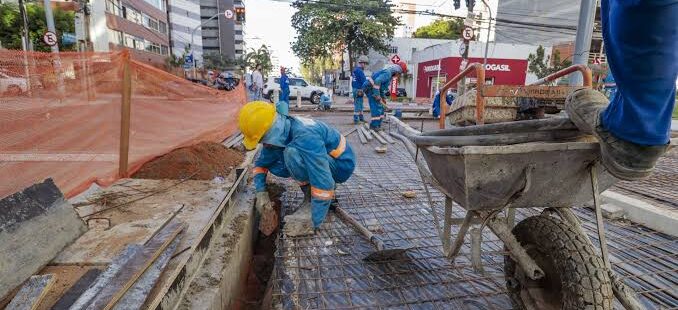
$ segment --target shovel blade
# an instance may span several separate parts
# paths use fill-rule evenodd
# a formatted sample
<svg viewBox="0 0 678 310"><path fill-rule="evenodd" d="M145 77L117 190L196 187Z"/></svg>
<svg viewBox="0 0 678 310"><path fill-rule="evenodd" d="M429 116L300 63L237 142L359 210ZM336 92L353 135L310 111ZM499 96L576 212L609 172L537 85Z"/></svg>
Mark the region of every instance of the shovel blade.
<svg viewBox="0 0 678 310"><path fill-rule="evenodd" d="M384 261L396 259L402 257L408 250L412 248L409 244L401 240L397 240L393 241L388 241L383 243L383 250L377 250L364 257L363 260L368 261Z"/></svg>

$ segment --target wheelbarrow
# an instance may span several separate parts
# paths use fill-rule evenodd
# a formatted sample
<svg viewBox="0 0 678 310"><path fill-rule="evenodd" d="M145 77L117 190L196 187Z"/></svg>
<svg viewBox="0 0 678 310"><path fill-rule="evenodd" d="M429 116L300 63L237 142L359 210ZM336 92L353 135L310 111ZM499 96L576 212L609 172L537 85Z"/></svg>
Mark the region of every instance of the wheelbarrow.
<svg viewBox="0 0 678 310"><path fill-rule="evenodd" d="M612 271L607 252L599 194L617 181L599 162L599 145L593 137L584 135L566 118L553 118L451 128L421 133L391 116L392 128L397 127L391 134L401 140L414 158L428 194L427 183L435 186L446 196L442 228L437 213L433 213L445 255L453 259L459 252L468 232L471 236L471 262L476 271L482 272L481 255L482 230L487 227L502 240L510 255L505 258L504 269L508 292L514 307L518 309L612 309L614 295L626 309L643 309L632 291ZM597 254L571 207L585 203L592 199L594 203L601 255ZM516 208L543 208L542 213L525 219L514 226ZM585 86L590 86L590 71L583 67L571 67L556 74L564 75L579 70L585 75ZM454 218L452 210L454 201L466 211L465 218ZM514 90L507 93L523 96L537 88L525 85L529 90ZM458 235L452 240L451 225L459 225ZM449 85L460 79L456 77L445 85ZM469 74L470 69L460 74ZM482 117L476 122L482 124Z"/></svg>

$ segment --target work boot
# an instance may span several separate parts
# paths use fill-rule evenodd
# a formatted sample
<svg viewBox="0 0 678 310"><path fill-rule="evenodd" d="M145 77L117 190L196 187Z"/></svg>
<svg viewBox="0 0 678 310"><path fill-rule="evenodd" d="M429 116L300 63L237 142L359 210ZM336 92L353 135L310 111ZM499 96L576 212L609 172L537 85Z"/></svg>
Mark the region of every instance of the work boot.
<svg viewBox="0 0 678 310"><path fill-rule="evenodd" d="M302 204L293 214L285 216L284 220L283 233L287 236L294 237L308 235L312 235L314 232L314 227L311 216L311 204L310 203L306 204Z"/></svg>
<svg viewBox="0 0 678 310"><path fill-rule="evenodd" d="M648 177L652 172L659 157L667 151L669 145L655 146L645 146L622 140L615 137L601 126L601 114L608 105L608 100L604 95L597 91L589 89L579 89L568 96L565 107L570 119L582 132L593 135L598 139L600 146L602 163L612 175L620 179L629 181L638 180Z"/></svg>

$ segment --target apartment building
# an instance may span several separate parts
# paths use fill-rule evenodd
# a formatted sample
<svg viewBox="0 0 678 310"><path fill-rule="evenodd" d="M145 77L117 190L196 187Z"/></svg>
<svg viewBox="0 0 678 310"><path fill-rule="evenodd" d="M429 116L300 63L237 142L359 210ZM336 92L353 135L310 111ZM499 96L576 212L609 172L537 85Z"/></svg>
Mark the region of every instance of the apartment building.
<svg viewBox="0 0 678 310"><path fill-rule="evenodd" d="M201 23L200 4L200 0L168 0L168 11L170 26L170 44L172 53L180 58L193 41L193 45L190 49L194 57L198 64L202 64L202 56L203 52L202 43L202 30L199 26ZM194 34L192 30L196 30Z"/></svg>
<svg viewBox="0 0 678 310"><path fill-rule="evenodd" d="M170 51L167 5L166 0L105 0L105 23L108 42L108 50L117 50L125 48L130 49L132 58L162 68ZM104 36L98 35L103 25L99 25L95 15L97 10L93 8L93 15L90 22L94 29L94 37L99 39ZM95 41L94 48L96 52L103 49L99 43L98 49Z"/></svg>
<svg viewBox="0 0 678 310"><path fill-rule="evenodd" d="M203 24L201 33L202 37L202 48L204 54L213 53L221 54L230 59L238 59L244 56L245 52L244 35L244 11L245 5L242 0L200 0L200 13ZM231 10L234 12L243 12L232 19L227 19L223 13L227 10ZM216 17L210 20L214 15Z"/></svg>

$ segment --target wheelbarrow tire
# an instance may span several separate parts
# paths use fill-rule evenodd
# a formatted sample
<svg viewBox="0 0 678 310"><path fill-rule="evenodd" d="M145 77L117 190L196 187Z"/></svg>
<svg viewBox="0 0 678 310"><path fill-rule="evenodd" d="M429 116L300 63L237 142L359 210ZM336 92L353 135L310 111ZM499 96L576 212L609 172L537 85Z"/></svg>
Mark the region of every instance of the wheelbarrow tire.
<svg viewBox="0 0 678 310"><path fill-rule="evenodd" d="M587 237L582 235L567 223L555 217L541 215L527 218L516 225L513 230L515 237L544 272L546 277L537 281L531 280L523 275L519 265L509 256L505 256L505 274L507 281L508 293L515 309L528 309L523 298L529 298L533 301L529 304L535 305L539 308L550 308L567 310L588 309L604 310L612 309L613 295L611 281L605 269L603 260L597 255ZM537 294L537 298L529 297Z"/></svg>

